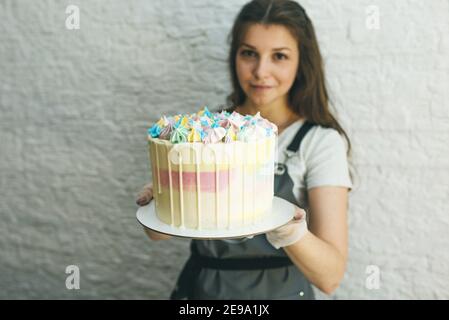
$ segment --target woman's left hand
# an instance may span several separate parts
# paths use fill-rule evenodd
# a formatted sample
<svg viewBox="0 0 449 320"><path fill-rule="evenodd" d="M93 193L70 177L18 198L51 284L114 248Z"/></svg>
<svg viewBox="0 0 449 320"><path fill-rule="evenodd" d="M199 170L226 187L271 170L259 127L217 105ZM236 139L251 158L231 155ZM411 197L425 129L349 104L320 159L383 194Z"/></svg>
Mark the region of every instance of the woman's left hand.
<svg viewBox="0 0 449 320"><path fill-rule="evenodd" d="M288 246L300 240L308 231L306 219L306 211L296 206L296 210L294 218L285 225L273 230L266 233L266 237L269 242L277 249Z"/></svg>

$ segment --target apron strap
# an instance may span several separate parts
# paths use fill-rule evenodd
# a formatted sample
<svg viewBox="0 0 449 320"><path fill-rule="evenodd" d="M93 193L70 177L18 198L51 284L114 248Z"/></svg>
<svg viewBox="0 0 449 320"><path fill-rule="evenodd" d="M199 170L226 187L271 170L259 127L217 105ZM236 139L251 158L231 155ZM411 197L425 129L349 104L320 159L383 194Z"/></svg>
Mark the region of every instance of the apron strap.
<svg viewBox="0 0 449 320"><path fill-rule="evenodd" d="M197 264L202 268L220 270L257 270L279 268L289 266L294 264L289 257L276 256L264 257L242 258L219 258L201 255L199 254L195 245L194 244L191 246L192 252L192 256L194 260L195 258Z"/></svg>
<svg viewBox="0 0 449 320"><path fill-rule="evenodd" d="M315 126L315 124L308 121L305 121L298 131L290 145L288 146L287 150L291 151L292 152L297 152L304 137L308 132L309 130Z"/></svg>

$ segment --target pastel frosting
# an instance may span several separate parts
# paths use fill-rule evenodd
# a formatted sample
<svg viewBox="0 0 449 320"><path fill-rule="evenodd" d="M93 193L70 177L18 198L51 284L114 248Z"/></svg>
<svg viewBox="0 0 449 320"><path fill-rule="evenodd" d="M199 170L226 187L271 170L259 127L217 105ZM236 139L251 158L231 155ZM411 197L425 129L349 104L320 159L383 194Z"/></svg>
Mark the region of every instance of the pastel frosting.
<svg viewBox="0 0 449 320"><path fill-rule="evenodd" d="M259 112L255 116L249 115L244 116L234 111L232 113L225 111L211 113L206 106L201 110L193 114L180 114L168 117L163 116L154 124L148 130L149 137L167 140L174 144L183 143L191 143L195 142L208 144L217 143L229 143L236 141L251 142L273 136L277 133L277 126L261 116Z"/></svg>

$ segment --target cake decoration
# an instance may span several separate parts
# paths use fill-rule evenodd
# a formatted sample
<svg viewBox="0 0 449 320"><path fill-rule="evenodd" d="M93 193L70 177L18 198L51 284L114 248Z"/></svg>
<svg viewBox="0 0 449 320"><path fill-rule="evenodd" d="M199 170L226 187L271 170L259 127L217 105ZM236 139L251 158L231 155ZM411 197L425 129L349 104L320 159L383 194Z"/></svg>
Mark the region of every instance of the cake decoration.
<svg viewBox="0 0 449 320"><path fill-rule="evenodd" d="M169 140L172 144L201 142L206 144L217 143L230 143L234 141L241 141L245 142L254 141L273 136L277 133L277 127L272 123L260 116L260 114L243 116L235 111L231 113L226 111L211 113L206 105L202 110L193 114L169 116L171 117L162 116L153 126L148 129L148 135L152 138L158 138L164 140Z"/></svg>

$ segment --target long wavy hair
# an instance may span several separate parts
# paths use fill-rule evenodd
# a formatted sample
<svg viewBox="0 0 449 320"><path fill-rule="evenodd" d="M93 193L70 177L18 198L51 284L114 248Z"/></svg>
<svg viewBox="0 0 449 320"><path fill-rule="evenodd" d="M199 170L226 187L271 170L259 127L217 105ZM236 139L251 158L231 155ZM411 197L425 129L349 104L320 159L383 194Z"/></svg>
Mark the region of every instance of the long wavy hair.
<svg viewBox="0 0 449 320"><path fill-rule="evenodd" d="M323 62L314 28L312 22L301 5L294 1L286 0L253 0L245 5L237 16L228 39L230 47L228 62L233 92L227 98L227 104L233 106L228 110L232 110L244 103L246 96L239 83L236 68L236 55L245 34L249 27L254 24L285 26L297 40L299 51L299 66L296 78L289 92L289 107L298 115L313 123L329 128L333 128L346 138L348 157L351 153L351 144L348 136L331 111L329 97L326 87Z"/></svg>

